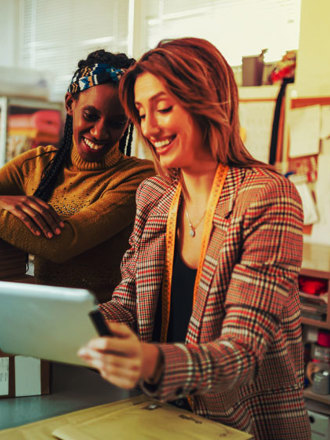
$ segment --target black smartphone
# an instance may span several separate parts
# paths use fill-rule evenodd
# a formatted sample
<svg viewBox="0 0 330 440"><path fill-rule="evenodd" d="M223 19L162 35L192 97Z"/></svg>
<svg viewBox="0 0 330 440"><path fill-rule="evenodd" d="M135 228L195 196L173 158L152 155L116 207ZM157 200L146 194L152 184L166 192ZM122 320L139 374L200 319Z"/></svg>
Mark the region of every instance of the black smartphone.
<svg viewBox="0 0 330 440"><path fill-rule="evenodd" d="M97 309L90 312L89 311L89 315L97 331L100 336L113 336L113 334L110 330L100 310Z"/></svg>

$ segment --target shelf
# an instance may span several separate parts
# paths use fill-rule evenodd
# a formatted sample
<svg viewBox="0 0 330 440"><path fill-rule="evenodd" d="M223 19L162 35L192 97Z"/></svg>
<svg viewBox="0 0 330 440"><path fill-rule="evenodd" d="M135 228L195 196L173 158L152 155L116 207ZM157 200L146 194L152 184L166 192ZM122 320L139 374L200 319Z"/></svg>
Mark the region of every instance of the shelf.
<svg viewBox="0 0 330 440"><path fill-rule="evenodd" d="M304 243L303 252L303 260L300 274L306 276L327 280L328 286L328 290L327 294L329 298L330 282L330 246L310 243ZM327 311L327 321L323 321L303 316L302 321L303 324L318 328L330 330L330 306L328 302Z"/></svg>
<svg viewBox="0 0 330 440"><path fill-rule="evenodd" d="M17 146L17 141L16 136L8 137L8 131L7 122L10 115L15 115L25 113L31 115L37 111L44 110L57 110L62 116L64 108L63 103L55 102L51 102L44 99L29 97L31 98L4 96L0 96L0 167L1 167L14 156L22 152L31 147L30 143L32 142L33 137L24 139L24 135L20 138L22 139L21 145ZM13 142L8 147L8 140L13 139ZM45 144L53 143L51 141L45 140ZM43 133L45 139L45 133Z"/></svg>
<svg viewBox="0 0 330 440"><path fill-rule="evenodd" d="M280 91L280 87L277 83L276 85L251 86L241 86L238 88L239 94L239 98L240 102L245 101L253 101L253 102L266 100L275 101L278 95L279 89Z"/></svg>
<svg viewBox="0 0 330 440"><path fill-rule="evenodd" d="M15 98L9 97L7 98L8 102L8 105L14 107L19 107L37 109L51 109L61 111L63 111L63 104L61 103L44 100L29 98Z"/></svg>
<svg viewBox="0 0 330 440"><path fill-rule="evenodd" d="M309 276L313 276L321 278L326 278L330 279L330 246L308 243L304 243L303 252L303 259L301 271L301 274Z"/></svg>
<svg viewBox="0 0 330 440"><path fill-rule="evenodd" d="M325 404L330 406L330 394L324 395L314 393L311 389L311 387L309 387L304 390L304 397L321 403Z"/></svg>
<svg viewBox="0 0 330 440"><path fill-rule="evenodd" d="M313 326L319 328L327 329L330 330L330 324L326 322L304 317L302 317L302 324L307 325Z"/></svg>

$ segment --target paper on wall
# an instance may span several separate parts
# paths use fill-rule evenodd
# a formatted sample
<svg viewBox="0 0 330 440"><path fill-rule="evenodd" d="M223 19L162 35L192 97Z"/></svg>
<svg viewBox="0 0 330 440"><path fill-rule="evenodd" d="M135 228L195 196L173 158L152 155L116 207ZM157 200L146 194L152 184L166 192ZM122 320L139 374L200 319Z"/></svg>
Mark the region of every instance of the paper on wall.
<svg viewBox="0 0 330 440"><path fill-rule="evenodd" d="M275 101L269 101L261 102L240 102L239 107L239 112L240 124L246 131L246 136L245 145L249 152L257 159L265 163L269 163L269 158L271 138L273 118L274 118Z"/></svg>
<svg viewBox="0 0 330 440"><path fill-rule="evenodd" d="M321 105L315 105L313 106L304 107L291 110L289 114L290 145L289 154L291 158L302 156L314 155L319 153L320 131Z"/></svg>
<svg viewBox="0 0 330 440"><path fill-rule="evenodd" d="M321 150L320 152L325 155L330 155L330 137L326 139L322 139L321 144Z"/></svg>
<svg viewBox="0 0 330 440"><path fill-rule="evenodd" d="M330 244L330 190L329 192L330 184L330 175L329 171L330 165L330 154L320 154L318 158L318 178L315 187L315 192L317 203L317 207L319 215L319 221L313 225L312 233L306 241L327 245Z"/></svg>
<svg viewBox="0 0 330 440"><path fill-rule="evenodd" d="M322 106L321 109L321 124L320 135L321 139L325 139L329 137L330 137L330 106Z"/></svg>
<svg viewBox="0 0 330 440"><path fill-rule="evenodd" d="M296 187L299 193L302 200L302 203L304 215L304 225L309 225L313 224L318 221L318 216L315 203L312 196L311 192L307 184L306 183L302 183L300 184L296 184Z"/></svg>

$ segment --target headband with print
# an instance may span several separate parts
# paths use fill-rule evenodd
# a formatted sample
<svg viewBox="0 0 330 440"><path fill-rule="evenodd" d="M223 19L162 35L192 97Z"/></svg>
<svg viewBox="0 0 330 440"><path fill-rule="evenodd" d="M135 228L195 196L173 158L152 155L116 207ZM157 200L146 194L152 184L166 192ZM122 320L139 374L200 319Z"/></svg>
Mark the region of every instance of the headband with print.
<svg viewBox="0 0 330 440"><path fill-rule="evenodd" d="M68 91L72 94L83 91L91 87L102 84L107 83L118 83L121 77L124 73L125 69L116 68L104 63L99 63L92 66L88 66L81 69L74 75L70 84Z"/></svg>

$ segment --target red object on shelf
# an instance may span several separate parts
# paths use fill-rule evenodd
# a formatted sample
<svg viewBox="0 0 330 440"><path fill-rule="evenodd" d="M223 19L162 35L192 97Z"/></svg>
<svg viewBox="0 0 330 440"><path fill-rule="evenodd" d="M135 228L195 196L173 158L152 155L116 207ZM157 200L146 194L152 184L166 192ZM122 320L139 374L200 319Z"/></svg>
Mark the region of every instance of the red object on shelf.
<svg viewBox="0 0 330 440"><path fill-rule="evenodd" d="M328 331L322 330L318 330L318 335L317 344L323 347L325 347L330 348L330 332Z"/></svg>
<svg viewBox="0 0 330 440"><path fill-rule="evenodd" d="M327 280L319 279L307 276L305 276L301 275L300 277L299 275L299 288L302 292L307 293L313 295L318 295L324 293L326 293L328 290Z"/></svg>
<svg viewBox="0 0 330 440"><path fill-rule="evenodd" d="M58 135L61 128L61 113L56 110L39 110L31 114L18 114L10 115L8 119L8 128L11 133L18 132L24 130L34 130L38 133L45 133L54 135Z"/></svg>

